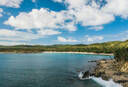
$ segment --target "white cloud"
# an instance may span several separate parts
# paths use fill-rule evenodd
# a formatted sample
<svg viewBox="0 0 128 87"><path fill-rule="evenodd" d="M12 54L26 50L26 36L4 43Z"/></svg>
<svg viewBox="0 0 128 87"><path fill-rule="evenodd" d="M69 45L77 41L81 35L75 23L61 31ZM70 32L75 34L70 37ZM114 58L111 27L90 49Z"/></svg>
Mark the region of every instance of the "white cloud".
<svg viewBox="0 0 128 87"><path fill-rule="evenodd" d="M90 0L64 0L64 3L69 5L68 6L67 14L72 15L73 15L74 18L73 21L78 24L79 23L80 23L84 26L93 26L106 24L111 22L115 20L114 16L113 14L109 14L109 13L105 11L100 9L99 6L100 8L100 4L98 4L94 1L91 1L93 2L89 5L86 4L89 3Z"/></svg>
<svg viewBox="0 0 128 87"><path fill-rule="evenodd" d="M104 36L107 38L109 38L109 40L118 41L123 41L128 40L128 31L123 31L123 32L115 34Z"/></svg>
<svg viewBox="0 0 128 87"><path fill-rule="evenodd" d="M128 9L127 8L128 4L128 0L106 0L107 2L107 4L101 9L111 14L113 14L117 16L122 16L120 17L127 18L128 16Z"/></svg>
<svg viewBox="0 0 128 87"><path fill-rule="evenodd" d="M0 29L0 40L4 40L13 41L28 41L39 38L39 35L38 35L31 33L19 31L11 30L4 29Z"/></svg>
<svg viewBox="0 0 128 87"><path fill-rule="evenodd" d="M64 2L70 6L68 7L69 9L72 8L78 8L84 6L85 6L85 4L90 0L65 0Z"/></svg>
<svg viewBox="0 0 128 87"><path fill-rule="evenodd" d="M92 27L90 27L88 28L94 30L98 31L103 29L103 27L101 26L96 26Z"/></svg>
<svg viewBox="0 0 128 87"><path fill-rule="evenodd" d="M59 42L79 42L77 40L70 38L65 38L60 36L57 38Z"/></svg>
<svg viewBox="0 0 128 87"><path fill-rule="evenodd" d="M61 32L53 30L40 30L39 29L38 34L44 36L52 35L61 34Z"/></svg>
<svg viewBox="0 0 128 87"><path fill-rule="evenodd" d="M128 31L124 31L122 32L113 34L101 35L96 36L98 35L87 35L84 37L85 38L80 41L86 44L89 43L89 44L92 43L97 43L111 41L123 41L128 40Z"/></svg>
<svg viewBox="0 0 128 87"><path fill-rule="evenodd" d="M107 24L113 21L114 21L116 16L120 16L123 18L127 18L128 16L128 10L127 8L128 4L128 0L106 0L107 2L104 7L99 8L100 6L100 4L98 4L93 0L91 4L87 5L88 1L91 1L89 0L53 0L53 1L67 4L67 10L62 10L58 12L43 8L39 9L34 9L30 12L22 12L20 13L16 16L10 16L8 20L4 22L4 24L9 25L13 27L17 30L25 29L27 31L26 33L25 36L28 33L28 35L31 34L35 38L33 39L39 38L42 36L53 35L57 34L61 34L61 32L59 32L59 29L68 29L66 30L72 31L76 31L77 29L76 24L80 24L83 26L89 26L91 30L92 29L99 30L103 29L102 25ZM105 38L102 36L86 36L87 41L90 42L96 42L101 41ZM58 37L58 40L61 42L75 42L78 40L74 40L70 38ZM8 7L19 7L19 4L20 4L22 0L15 0L15 1L20 3L16 5L11 5ZM37 36L35 34L28 32L28 31L31 31L33 29L38 33ZM5 0L5 3L7 1L12 1L14 0ZM35 2L35 0L31 0L34 2ZM71 21L69 22L64 22L66 21ZM8 5L3 5L6 6ZM55 30L57 30L58 28L58 31ZM1 6L1 2L0 4Z"/></svg>
<svg viewBox="0 0 128 87"><path fill-rule="evenodd" d="M0 41L0 45L7 46L20 45L25 45L27 43L21 42L14 42L4 41Z"/></svg>
<svg viewBox="0 0 128 87"><path fill-rule="evenodd" d="M80 23L84 26L93 26L106 24L111 22L115 20L114 15L112 14L110 14L99 8L100 6L98 4L97 5L95 1L92 1L91 5L87 5L87 2L88 4L89 0L74 0L76 1L72 0L65 0L65 3L69 4L68 9L68 13L69 13L75 16L75 19L73 19L77 22L75 23Z"/></svg>
<svg viewBox="0 0 128 87"><path fill-rule="evenodd" d="M41 8L40 10L34 9L30 12L28 13L22 12L17 16L16 17L12 16L8 19L9 20L5 22L5 24L10 25L16 28L17 29L25 29L29 30L34 29L53 29L66 27L66 25L64 21L68 19L71 19L71 17L65 13L65 11L58 12L50 11L47 9ZM68 29L71 30L75 30L73 29Z"/></svg>
<svg viewBox="0 0 128 87"><path fill-rule="evenodd" d="M122 32L116 35L115 35L118 39L120 36L121 40L125 41L123 40L128 40L128 31L123 31L125 32Z"/></svg>
<svg viewBox="0 0 128 87"><path fill-rule="evenodd" d="M123 18L127 18L128 16L128 10L127 8L128 4L128 0L106 0L107 3L103 7L99 8L102 3L102 0L98 1L101 3L96 3L96 1L94 0L92 0L91 4L88 5L87 3L91 1L89 0L64 0L63 2L66 4L68 4L68 9L67 13L69 13L75 16L75 22L79 23L79 22L84 26L93 26L106 24L111 22L115 20L115 16L121 16Z"/></svg>
<svg viewBox="0 0 128 87"><path fill-rule="evenodd" d="M98 26L109 23L115 20L115 16L113 15L118 15L124 17L122 18L126 18L128 14L127 7L128 0L121 0L123 1L117 0L107 0L107 4L100 9L100 4L98 4L94 1L89 5L86 4L90 1L88 0L54 0L52 1L59 2L63 2L66 4L68 4L68 10L63 10L59 12L51 11L48 9L41 8L40 10L34 9L31 12L27 13L26 12L22 12L18 15L16 17L12 16L5 22L5 24L10 25L16 28L17 29L25 29L29 30L34 29L53 29L57 28L62 29L66 28L67 29L70 31L76 31L77 29L75 25L79 23L84 26L92 26L95 28L99 28L94 26ZM67 20L71 20L71 22L69 23L64 22ZM33 0L34 2L36 1L34 0ZM100 29L102 28L100 27L99 27ZM18 0L20 1L22 0Z"/></svg>
<svg viewBox="0 0 128 87"><path fill-rule="evenodd" d="M102 36L92 36L86 35L85 38L87 42L94 42L92 43L97 42L98 42L104 39L104 37Z"/></svg>
<svg viewBox="0 0 128 87"><path fill-rule="evenodd" d="M110 22L114 21L114 18L115 19L113 15L108 13L104 11L99 9L97 4L94 2L93 1L92 5L84 5L89 1L87 0L75 0L75 3L74 0L66 0L63 2L69 4L68 9L69 10L63 10L59 12L51 11L48 9L41 8L40 10L34 9L30 12L29 13L23 12L22 12L17 16L16 17L12 16L6 21L5 20L5 24L10 25L16 28L17 29L25 29L29 30L34 29L67 29L70 31L76 31L77 29L75 25L79 23L83 25L84 26L94 26L106 24ZM71 22L67 23L65 21L67 20L71 20Z"/></svg>
<svg viewBox="0 0 128 87"><path fill-rule="evenodd" d="M19 8L21 3L23 0L0 0L0 6L4 6L16 8Z"/></svg>
<svg viewBox="0 0 128 87"><path fill-rule="evenodd" d="M1 29L0 30L0 40L16 41L29 41L41 38L44 38L46 36L58 34L60 34L60 32L52 30L46 30L39 32L35 34L31 32L26 32L13 30Z"/></svg>
<svg viewBox="0 0 128 87"><path fill-rule="evenodd" d="M55 2L59 2L59 3L64 1L62 0L52 0Z"/></svg>
<svg viewBox="0 0 128 87"><path fill-rule="evenodd" d="M33 3L37 2L35 1L37 0L32 0Z"/></svg>
<svg viewBox="0 0 128 87"><path fill-rule="evenodd" d="M94 35L90 36L91 35L87 35L85 36L84 37L84 38L76 40L77 39L70 38L66 38L59 36L58 36L57 40L60 42L66 42L64 43L69 42L73 42L71 43L78 42L87 44L92 43L98 43L103 41L104 37L102 36L98 36Z"/></svg>
<svg viewBox="0 0 128 87"><path fill-rule="evenodd" d="M71 23L65 23L61 25L61 28L64 29L68 29L70 31L76 31L77 29L77 27L76 27L74 22L69 22Z"/></svg>
<svg viewBox="0 0 128 87"><path fill-rule="evenodd" d="M114 21L114 16L110 14L104 12L96 8L92 8L91 6L83 6L82 8L78 8L74 10L72 10L73 14L74 15L75 15L77 23L78 22L79 22L84 26L93 26L106 24L110 22Z"/></svg>
<svg viewBox="0 0 128 87"><path fill-rule="evenodd" d="M102 8L98 8L100 7L100 4L98 4L94 1L89 5L86 4L90 1L88 0L54 0L52 1L59 2L63 2L66 4L68 4L67 10L63 10L59 12L52 11L48 9L42 8L38 10L39 9L34 9L30 12L22 12L18 15L16 17L12 16L6 21L5 20L5 24L10 25L16 28L17 29L25 29L29 30L34 29L67 29L70 31L77 31L76 24L80 24L83 26L90 26L96 29L97 30L103 28L101 27L94 27L96 26L100 26L104 24L107 24L115 20L115 14L121 14L125 13L125 15L121 15L121 16L126 17L127 12L126 7L124 3L127 0L123 0L123 4L119 5L118 9L117 11L112 9L113 8L115 9L117 7L114 7L116 5L113 5L115 0L107 0L108 3L103 7ZM65 21L67 20L71 20L71 22L67 23ZM115 3L119 4L119 0L117 0L117 2ZM123 9L123 11L118 11L121 9ZM112 7L111 5L112 3ZM121 7L122 6L124 7Z"/></svg>

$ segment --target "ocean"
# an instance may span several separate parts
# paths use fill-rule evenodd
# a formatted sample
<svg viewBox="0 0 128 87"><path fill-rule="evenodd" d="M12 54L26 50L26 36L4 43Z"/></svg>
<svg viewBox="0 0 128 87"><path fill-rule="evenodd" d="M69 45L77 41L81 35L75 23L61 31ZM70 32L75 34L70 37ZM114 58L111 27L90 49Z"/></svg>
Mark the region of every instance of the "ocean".
<svg viewBox="0 0 128 87"><path fill-rule="evenodd" d="M89 69L94 66L95 66L95 63L87 62L90 60L106 59L110 59L114 57L113 56L95 55L82 54L64 53L39 53L33 54L35 53L31 53L27 54L0 54L0 87L121 87L120 85L115 83L111 80L109 81L105 81L100 78L92 77L89 78L91 79L81 80L80 80L78 76L81 71L85 71Z"/></svg>

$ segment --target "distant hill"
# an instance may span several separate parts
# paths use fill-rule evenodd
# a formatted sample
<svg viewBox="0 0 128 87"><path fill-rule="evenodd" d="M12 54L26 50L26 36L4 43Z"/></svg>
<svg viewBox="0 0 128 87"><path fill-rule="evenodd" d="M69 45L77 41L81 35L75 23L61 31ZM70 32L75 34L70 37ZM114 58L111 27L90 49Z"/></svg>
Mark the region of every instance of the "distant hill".
<svg viewBox="0 0 128 87"><path fill-rule="evenodd" d="M49 45L23 45L7 46L0 46L0 52L35 52L50 51L68 51L83 52L89 52L104 53L113 53L116 49L120 48L124 48L128 47L128 40L126 41L114 41L101 43L89 44L91 45L81 44L72 45L68 44L64 45L63 44Z"/></svg>

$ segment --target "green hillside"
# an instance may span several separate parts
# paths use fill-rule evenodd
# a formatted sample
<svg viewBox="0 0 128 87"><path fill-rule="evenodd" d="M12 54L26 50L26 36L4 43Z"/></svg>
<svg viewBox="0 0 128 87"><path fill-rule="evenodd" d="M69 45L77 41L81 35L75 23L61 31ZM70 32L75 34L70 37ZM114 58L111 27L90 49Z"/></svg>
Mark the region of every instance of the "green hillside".
<svg viewBox="0 0 128 87"><path fill-rule="evenodd" d="M114 41L110 42L98 43L87 45L83 44L69 45L68 44L66 45L56 44L58 45L24 45L8 46L0 46L0 52L24 52L22 53L26 52L24 53L29 52L35 52L50 51L66 51L81 52L88 52L103 53L114 53L116 49L120 48L124 48L128 47L128 41Z"/></svg>

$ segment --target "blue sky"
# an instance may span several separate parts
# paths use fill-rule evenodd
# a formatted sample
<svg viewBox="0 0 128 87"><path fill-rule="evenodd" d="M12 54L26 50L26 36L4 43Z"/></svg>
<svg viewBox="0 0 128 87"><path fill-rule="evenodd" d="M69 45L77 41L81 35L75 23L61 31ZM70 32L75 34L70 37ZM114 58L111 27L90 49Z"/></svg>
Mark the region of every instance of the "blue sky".
<svg viewBox="0 0 128 87"><path fill-rule="evenodd" d="M99 43L109 41L123 41L128 39L128 10L127 8L128 4L128 0L0 0L0 45L10 45L29 44L33 44L31 45L39 44L43 45L60 44L84 44Z"/></svg>

